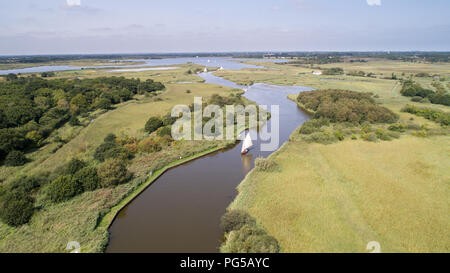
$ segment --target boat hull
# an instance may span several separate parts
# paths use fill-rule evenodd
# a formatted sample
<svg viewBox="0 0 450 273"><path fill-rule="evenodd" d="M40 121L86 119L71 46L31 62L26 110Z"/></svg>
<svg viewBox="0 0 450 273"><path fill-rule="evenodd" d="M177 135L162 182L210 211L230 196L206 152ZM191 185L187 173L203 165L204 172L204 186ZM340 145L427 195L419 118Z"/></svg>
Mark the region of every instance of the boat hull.
<svg viewBox="0 0 450 273"><path fill-rule="evenodd" d="M240 154L244 155L248 153L249 151L249 149L246 149L240 152L242 153Z"/></svg>

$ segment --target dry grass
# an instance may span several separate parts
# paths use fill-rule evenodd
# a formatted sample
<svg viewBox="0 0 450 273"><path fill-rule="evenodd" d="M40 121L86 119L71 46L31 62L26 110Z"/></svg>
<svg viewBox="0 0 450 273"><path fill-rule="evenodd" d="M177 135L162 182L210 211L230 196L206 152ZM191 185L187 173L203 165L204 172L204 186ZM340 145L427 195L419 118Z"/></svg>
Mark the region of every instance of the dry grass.
<svg viewBox="0 0 450 273"><path fill-rule="evenodd" d="M450 136L434 137L425 139L409 136L405 136L400 139L389 142L372 143L361 141L346 141L330 145L310 144L299 142L289 142L271 158L280 165L281 173L251 172L238 188L240 193L230 207L247 210L260 221L270 234L278 239L284 252L365 252L366 244L374 240L380 242L383 252L450 252L449 230L450 222L449 210L450 152Z"/></svg>

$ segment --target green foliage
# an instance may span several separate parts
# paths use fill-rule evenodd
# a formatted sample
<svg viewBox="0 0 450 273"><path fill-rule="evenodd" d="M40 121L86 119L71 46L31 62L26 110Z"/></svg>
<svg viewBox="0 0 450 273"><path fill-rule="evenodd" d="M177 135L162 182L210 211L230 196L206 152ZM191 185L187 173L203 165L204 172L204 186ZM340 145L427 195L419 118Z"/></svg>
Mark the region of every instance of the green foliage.
<svg viewBox="0 0 450 273"><path fill-rule="evenodd" d="M234 230L238 230L245 225L255 225L256 223L255 219L246 212L241 210L228 210L221 218L221 227L225 233L226 233L230 232Z"/></svg>
<svg viewBox="0 0 450 273"><path fill-rule="evenodd" d="M340 141L344 140L345 138L344 134L339 130L337 130L333 132L333 134L335 137L336 138Z"/></svg>
<svg viewBox="0 0 450 273"><path fill-rule="evenodd" d="M335 68L328 68L323 70L323 75L340 75L344 74L344 70L342 68L338 67L333 67Z"/></svg>
<svg viewBox="0 0 450 273"><path fill-rule="evenodd" d="M159 128L163 126L164 125L162 119L158 117L150 117L148 121L146 123L144 128L146 132L150 134L151 133L155 131Z"/></svg>
<svg viewBox="0 0 450 273"><path fill-rule="evenodd" d="M62 176L58 176L55 180L51 182L47 190L47 193L50 200L56 203L62 202L67 200L75 196L83 191L83 187L79 181L75 179L70 175L66 175Z"/></svg>
<svg viewBox="0 0 450 273"><path fill-rule="evenodd" d="M407 128L407 125L400 123L395 123L397 124L393 124L388 127L388 130L399 132L405 132Z"/></svg>
<svg viewBox="0 0 450 273"><path fill-rule="evenodd" d="M264 158L257 158L255 161L255 166L256 170L261 171L269 172L276 171L279 169L279 165L274 161L272 159Z"/></svg>
<svg viewBox="0 0 450 273"><path fill-rule="evenodd" d="M302 124L302 125L299 130L299 133L302 134L310 134L316 132L321 131L320 128L324 126L328 126L329 124L329 119L323 118L316 118L318 119L313 119L309 120Z"/></svg>
<svg viewBox="0 0 450 273"><path fill-rule="evenodd" d="M275 238L267 234L265 230L259 227L257 227L255 219L245 212L238 210L231 210L224 215L221 220L222 221L221 225L226 234L226 240L222 245L220 250L224 253L276 253L280 251L279 244Z"/></svg>
<svg viewBox="0 0 450 273"><path fill-rule="evenodd" d="M165 126L163 127L162 127L157 131L157 135L161 137L166 136L171 136L171 126Z"/></svg>
<svg viewBox="0 0 450 273"><path fill-rule="evenodd" d="M85 168L81 169L75 173L74 178L76 180L82 185L83 189L83 191L91 191L95 190L100 187L100 178L98 177L97 170L95 167L83 167Z"/></svg>
<svg viewBox="0 0 450 273"><path fill-rule="evenodd" d="M80 170L87 166L86 162L76 158L73 158L65 165L63 173L65 175L73 175Z"/></svg>
<svg viewBox="0 0 450 273"><path fill-rule="evenodd" d="M377 105L371 97L371 93L365 93L343 90L317 90L313 91L301 92L296 100L309 110L315 112L314 118L326 118L333 122L344 122L361 123L365 122L376 123L388 123L395 122L398 118L398 116L387 108Z"/></svg>
<svg viewBox="0 0 450 273"><path fill-rule="evenodd" d="M7 166L21 166L27 163L28 160L27 159L22 151L12 150L14 151L9 152L4 161L4 164Z"/></svg>
<svg viewBox="0 0 450 273"><path fill-rule="evenodd" d="M94 153L94 159L98 160L98 161L102 162L106 159L108 155L107 154L108 151L117 147L117 144L113 142L105 142L96 148L96 149Z"/></svg>
<svg viewBox="0 0 450 273"><path fill-rule="evenodd" d="M108 142L115 143L116 141L116 137L117 139L116 135L115 135L111 133L109 134L104 138L104 142Z"/></svg>
<svg viewBox="0 0 450 273"><path fill-rule="evenodd" d="M420 116L440 124L446 126L450 125L450 113L443 112L438 110L436 110L429 108L421 108L409 105L406 105L405 107L400 110L403 112L405 112Z"/></svg>
<svg viewBox="0 0 450 273"><path fill-rule="evenodd" d="M38 144L55 130L70 120L71 126L79 125L77 115L99 108L109 109L111 104L129 100L133 95L138 93L139 86L144 92L161 90L165 87L161 84L148 79L143 85L139 79L127 79L123 77L100 77L92 79L46 79L35 77L27 77L19 78L15 75L9 75L6 81L0 82L0 161L12 150L18 150L23 151ZM33 127L27 126L30 122L34 123ZM34 135L28 135L32 130Z"/></svg>
<svg viewBox="0 0 450 273"><path fill-rule="evenodd" d="M302 138L307 142L310 143L314 143L329 144L334 143L338 140L334 135L327 131L323 131L325 132L316 132L308 135Z"/></svg>
<svg viewBox="0 0 450 273"><path fill-rule="evenodd" d="M111 187L128 182L132 176L128 171L124 162L118 159L109 158L99 166L97 170L98 177L100 178L100 185L103 187Z"/></svg>
<svg viewBox="0 0 450 273"><path fill-rule="evenodd" d="M450 94L446 93L442 85L438 82L434 82L434 86L437 88L438 92L434 92L433 90L423 88L421 85L411 80L406 80L403 84L402 88L400 92L403 96L415 97L428 98L432 104L440 104L450 106ZM412 100L416 101L417 99Z"/></svg>
<svg viewBox="0 0 450 273"><path fill-rule="evenodd" d="M8 192L1 198L0 205L0 217L4 223L16 227L28 223L32 216L34 212L34 200L28 195L25 192L16 190Z"/></svg>
<svg viewBox="0 0 450 273"><path fill-rule="evenodd" d="M149 153L157 152L161 150L162 148L160 144L154 140L152 139L145 139L141 141L138 146L140 151L142 152Z"/></svg>

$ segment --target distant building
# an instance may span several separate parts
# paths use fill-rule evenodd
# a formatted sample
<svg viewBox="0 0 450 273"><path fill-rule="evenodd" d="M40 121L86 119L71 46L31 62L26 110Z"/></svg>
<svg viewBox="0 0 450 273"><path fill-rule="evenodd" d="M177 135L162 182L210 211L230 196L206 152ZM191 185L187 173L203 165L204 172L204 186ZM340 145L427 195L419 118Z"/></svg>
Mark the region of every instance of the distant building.
<svg viewBox="0 0 450 273"><path fill-rule="evenodd" d="M204 70L205 73L208 72L207 67L205 67Z"/></svg>
<svg viewBox="0 0 450 273"><path fill-rule="evenodd" d="M322 75L322 71L313 71L312 74L315 75Z"/></svg>

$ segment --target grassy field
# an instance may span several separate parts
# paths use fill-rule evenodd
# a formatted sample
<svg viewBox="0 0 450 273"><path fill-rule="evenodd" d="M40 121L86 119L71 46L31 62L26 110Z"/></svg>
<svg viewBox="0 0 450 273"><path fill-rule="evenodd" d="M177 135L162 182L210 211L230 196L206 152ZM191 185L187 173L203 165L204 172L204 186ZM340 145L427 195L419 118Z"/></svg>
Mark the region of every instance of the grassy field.
<svg viewBox="0 0 450 273"><path fill-rule="evenodd" d="M281 172L268 173L252 171L238 188L240 194L230 207L248 210L281 244L283 252L366 252L366 244L370 241L379 241L383 252L450 252L449 232L450 218L448 212L450 208L450 172L449 168L450 136L435 137L425 139L409 136L405 136L398 140L387 142L371 143L359 140L355 141L349 140L331 145L309 144L298 142L289 142L271 158L281 166Z"/></svg>
<svg viewBox="0 0 450 273"><path fill-rule="evenodd" d="M369 241L379 241L382 252L449 252L450 200L450 135L421 138L404 134L397 140L373 142L347 139L341 142L327 145L300 141L295 136L295 131L289 142L269 158L280 165L280 170L275 172L251 171L238 188L239 194L230 206L231 209L245 209L273 236L279 241L283 252L367 252L366 246ZM308 68L272 64L273 71L220 71L215 73L237 82L261 82L277 84L310 86L319 89L335 88L374 93L379 97L375 100L400 115L400 122L424 125L430 128L440 128L437 124L416 116L398 112L406 104L449 111L449 107L427 103L414 103L399 94L400 86L397 81L387 79L346 76L313 76ZM329 67L342 67L346 70L366 70L385 75L420 72L424 71L448 76L450 65L412 64L383 61L360 64L330 64Z"/></svg>
<svg viewBox="0 0 450 273"><path fill-rule="evenodd" d="M82 252L101 252L106 245L108 238L107 228L114 215L127 199L140 192L155 177L148 177L148 171L184 161L225 146L229 142L193 141L176 142L170 150L164 149L159 152L147 155L137 155L129 167L136 177L129 183L112 188L101 189L91 192L86 192L64 203L54 204L46 200L44 195L38 194L36 203L38 210L29 223L17 228L12 228L0 222L0 252L65 252L66 244L70 241L80 241ZM175 104L192 104L194 96L208 97L214 94L226 96L237 91L232 89L210 84L198 83L175 83L187 80L201 82L201 78L186 73L191 66L184 66L178 70L157 71L160 77L155 79L152 75L156 71L113 73L118 76L149 78L164 82L167 89L155 96L146 97L142 96L119 105L112 111L92 113L93 122L87 121L89 125L85 127L74 127L66 125L56 133L69 141L54 152L56 144L50 138L48 144L28 155L33 161L21 167L0 167L0 178L6 183L21 175L55 170L75 156L92 162L93 150L101 143L106 135L113 133L119 136L134 136L141 139L145 134L143 129L148 117L166 115ZM111 77L111 73L103 71L95 72L83 69L83 71L57 72L57 77L76 77L80 75L94 77L101 75Z"/></svg>

